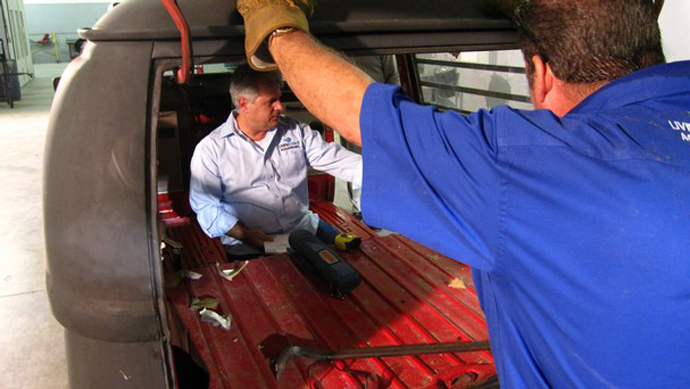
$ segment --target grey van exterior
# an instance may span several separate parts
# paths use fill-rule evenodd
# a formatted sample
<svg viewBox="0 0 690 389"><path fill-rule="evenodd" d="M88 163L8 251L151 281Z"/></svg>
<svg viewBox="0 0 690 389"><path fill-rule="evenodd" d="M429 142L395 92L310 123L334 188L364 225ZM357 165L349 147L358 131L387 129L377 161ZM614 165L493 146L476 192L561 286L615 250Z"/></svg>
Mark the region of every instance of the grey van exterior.
<svg viewBox="0 0 690 389"><path fill-rule="evenodd" d="M62 78L52 108L46 147L44 186L44 210L47 268L47 288L54 315L65 328L70 384L76 388L175 388L163 291L156 195L156 124L162 71L180 63L179 34L161 1L133 0L124 2L111 10L90 29L80 30L80 35L89 41L83 54L69 65ZM326 44L349 53L384 54L514 48L516 37L509 21L479 0L435 1L321 0L311 24L313 32ZM242 18L236 13L233 0L179 0L179 4L190 26L195 61L239 61L244 55Z"/></svg>

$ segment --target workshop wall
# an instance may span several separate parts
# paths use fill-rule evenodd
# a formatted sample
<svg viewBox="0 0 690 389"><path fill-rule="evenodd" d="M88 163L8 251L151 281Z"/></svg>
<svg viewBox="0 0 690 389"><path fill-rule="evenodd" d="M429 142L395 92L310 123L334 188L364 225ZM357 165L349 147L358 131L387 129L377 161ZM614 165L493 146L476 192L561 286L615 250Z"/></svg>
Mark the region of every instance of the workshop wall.
<svg viewBox="0 0 690 389"><path fill-rule="evenodd" d="M80 28L93 26L107 11L110 1L77 1L73 0L69 2L25 0L27 28L34 63L46 63L69 62L76 53L73 47L74 40L78 39L77 30ZM43 39L47 33L49 38L48 42L42 43ZM57 53L56 53L54 40L57 42Z"/></svg>
<svg viewBox="0 0 690 389"><path fill-rule="evenodd" d="M666 0L659 18L659 22L662 33L662 41L666 57L668 62L683 60L690 60L690 46L687 42L688 19L690 21L690 2L686 0Z"/></svg>

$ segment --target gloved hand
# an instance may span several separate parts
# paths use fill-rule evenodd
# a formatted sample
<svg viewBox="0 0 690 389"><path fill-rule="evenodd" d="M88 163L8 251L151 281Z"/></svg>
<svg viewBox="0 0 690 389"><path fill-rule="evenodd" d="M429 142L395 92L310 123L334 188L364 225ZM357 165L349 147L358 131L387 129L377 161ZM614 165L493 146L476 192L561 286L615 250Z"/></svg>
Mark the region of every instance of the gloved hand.
<svg viewBox="0 0 690 389"><path fill-rule="evenodd" d="M515 18L515 10L522 0L485 0L486 4L487 3L504 14L512 20Z"/></svg>
<svg viewBox="0 0 690 389"><path fill-rule="evenodd" d="M249 65L255 70L264 71L271 71L277 68L267 46L269 36L278 29L290 27L309 32L307 18L312 17L316 4L316 0L237 0L236 5L239 13L243 16L245 24L245 49Z"/></svg>

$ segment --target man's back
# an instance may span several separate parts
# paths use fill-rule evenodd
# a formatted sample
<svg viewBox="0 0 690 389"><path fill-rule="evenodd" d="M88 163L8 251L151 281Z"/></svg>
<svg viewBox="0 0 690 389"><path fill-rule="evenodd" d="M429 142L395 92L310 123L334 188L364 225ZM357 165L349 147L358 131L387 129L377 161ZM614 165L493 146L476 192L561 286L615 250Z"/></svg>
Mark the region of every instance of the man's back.
<svg viewBox="0 0 690 389"><path fill-rule="evenodd" d="M690 123L685 130L680 123L690 122L690 63L652 68L625 78L591 96L561 120L543 111L506 113L505 119L515 120L498 137L502 197L499 227L503 244L491 270L480 275L493 343L506 353L501 359L503 383L514 387L546 385L588 387L680 387L690 382L690 271L690 196Z"/></svg>
<svg viewBox="0 0 690 389"><path fill-rule="evenodd" d="M366 92L362 122L363 143L379 145L379 153L365 153L364 211L367 221L405 234L474 267L476 287L486 315L497 365L504 387L651 387L678 387L690 381L690 272L690 240L685 236L690 229L690 129L678 123L690 122L690 62L649 68L616 81L589 97L562 119L547 110L519 111L504 107L465 118L453 112L440 113L405 100L390 87L375 85ZM443 229L419 228L441 224ZM375 131L383 126L391 130Z"/></svg>

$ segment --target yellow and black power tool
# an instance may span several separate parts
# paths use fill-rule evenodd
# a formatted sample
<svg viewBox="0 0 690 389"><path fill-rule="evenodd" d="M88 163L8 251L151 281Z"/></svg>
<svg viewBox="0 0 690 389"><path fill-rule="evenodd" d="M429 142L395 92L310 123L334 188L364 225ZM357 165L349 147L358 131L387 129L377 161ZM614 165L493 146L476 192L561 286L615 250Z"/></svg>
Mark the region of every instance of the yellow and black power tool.
<svg viewBox="0 0 690 389"><path fill-rule="evenodd" d="M359 248L361 244L361 238L353 234L349 233L342 233L337 235L334 243L335 247L339 250L345 251L352 250Z"/></svg>
<svg viewBox="0 0 690 389"><path fill-rule="evenodd" d="M346 262L341 257L335 250L328 246L310 232L305 230L294 230L289 237L289 242L291 247L305 263L312 273L316 273L318 279L324 282L329 294L334 295L343 296L357 287L361 281L361 275L356 271ZM353 235L355 239L349 238L340 240L342 245L355 245L359 246L361 239Z"/></svg>

